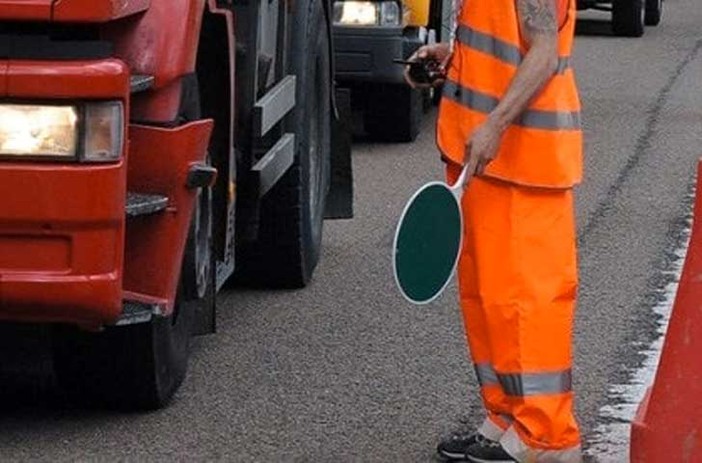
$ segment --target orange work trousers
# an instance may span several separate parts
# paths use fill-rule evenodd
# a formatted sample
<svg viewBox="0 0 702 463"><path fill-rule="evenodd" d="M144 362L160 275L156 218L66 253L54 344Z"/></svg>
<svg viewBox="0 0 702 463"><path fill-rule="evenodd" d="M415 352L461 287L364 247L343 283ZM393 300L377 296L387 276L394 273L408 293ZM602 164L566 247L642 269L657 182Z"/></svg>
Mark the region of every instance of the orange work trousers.
<svg viewBox="0 0 702 463"><path fill-rule="evenodd" d="M573 395L571 384L573 322L577 285L576 247L572 189L530 188L488 178L473 178L463 195L464 235L463 248L458 267L460 300L468 343L487 413L486 418L479 431L488 438L498 441L519 462L551 462L568 463L581 461L580 435L573 411ZM452 184L460 173L460 167L450 163L447 169L448 181Z"/></svg>

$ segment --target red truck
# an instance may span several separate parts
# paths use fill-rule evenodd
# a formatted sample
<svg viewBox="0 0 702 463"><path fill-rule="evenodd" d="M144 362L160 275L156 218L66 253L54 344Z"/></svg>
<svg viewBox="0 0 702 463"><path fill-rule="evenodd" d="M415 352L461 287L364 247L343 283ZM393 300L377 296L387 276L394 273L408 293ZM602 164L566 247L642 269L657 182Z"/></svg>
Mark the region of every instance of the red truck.
<svg viewBox="0 0 702 463"><path fill-rule="evenodd" d="M6 328L27 323L50 326L55 376L67 395L121 408L146 409L165 406L185 377L190 335L215 331L215 294L236 271L241 282L272 287L302 287L309 281L319 256L323 218L351 216L350 140L338 113L347 107L347 95L333 86L331 4L321 0L0 0L0 321Z"/></svg>

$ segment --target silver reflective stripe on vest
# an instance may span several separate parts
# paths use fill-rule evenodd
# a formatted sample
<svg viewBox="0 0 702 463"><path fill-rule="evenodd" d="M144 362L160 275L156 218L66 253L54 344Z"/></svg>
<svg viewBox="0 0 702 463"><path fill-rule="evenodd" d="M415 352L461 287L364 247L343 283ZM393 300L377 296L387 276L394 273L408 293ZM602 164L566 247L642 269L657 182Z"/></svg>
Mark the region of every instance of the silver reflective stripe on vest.
<svg viewBox="0 0 702 463"><path fill-rule="evenodd" d="M518 67L521 63L523 58L520 48L514 45L492 36L478 31L465 25L459 25L456 33L456 37L459 43L494 57L499 60ZM557 67L555 73L562 74L570 67L570 61L569 57L559 57Z"/></svg>
<svg viewBox="0 0 702 463"><path fill-rule="evenodd" d="M498 379L506 395L519 397L554 394L570 392L572 389L572 380L571 369L559 372L541 373L507 374L497 374Z"/></svg>
<svg viewBox="0 0 702 463"><path fill-rule="evenodd" d="M482 386L499 384L496 372L494 370L490 364L486 363L479 364L475 364L474 366L478 382Z"/></svg>
<svg viewBox="0 0 702 463"><path fill-rule="evenodd" d="M533 110L526 110L513 124L529 128L558 131L559 130L580 130L581 126L581 121L580 112L572 112ZM456 102L468 108L481 113L488 114L494 110L499 103L498 99L484 93L461 86L454 82L447 80L444 84L443 96Z"/></svg>
<svg viewBox="0 0 702 463"><path fill-rule="evenodd" d="M519 48L509 43L489 35L483 33L464 25L460 25L457 30L456 35L457 40L462 44L474 49L492 56L504 62L518 66L522 60L522 55Z"/></svg>

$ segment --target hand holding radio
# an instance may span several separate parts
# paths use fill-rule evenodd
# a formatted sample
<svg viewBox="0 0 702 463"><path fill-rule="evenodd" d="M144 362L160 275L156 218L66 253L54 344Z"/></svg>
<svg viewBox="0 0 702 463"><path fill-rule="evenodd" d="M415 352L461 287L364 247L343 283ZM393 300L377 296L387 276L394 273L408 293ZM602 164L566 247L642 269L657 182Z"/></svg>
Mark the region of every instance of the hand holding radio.
<svg viewBox="0 0 702 463"><path fill-rule="evenodd" d="M405 65L405 78L409 85L415 88L433 86L445 79L445 70L451 55L448 43L439 43L437 44L425 45L421 47L412 55L406 60L394 60L395 63Z"/></svg>

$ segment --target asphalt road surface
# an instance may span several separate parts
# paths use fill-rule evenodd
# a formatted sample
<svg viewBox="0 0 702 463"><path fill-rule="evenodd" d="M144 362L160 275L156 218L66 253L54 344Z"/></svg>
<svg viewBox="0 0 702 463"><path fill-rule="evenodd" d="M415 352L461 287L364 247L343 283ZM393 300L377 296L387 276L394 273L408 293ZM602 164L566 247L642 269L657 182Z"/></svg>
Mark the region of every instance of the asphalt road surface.
<svg viewBox="0 0 702 463"><path fill-rule="evenodd" d="M360 141L354 146L356 217L350 221L329 222L325 225L324 252L313 282L306 290L286 292L228 290L219 296L219 333L195 340L188 377L170 408L149 414L122 414L71 409L56 400L41 380L41 359L16 368L23 372L0 376L0 460L223 460L241 462L430 462L439 436L482 419L457 307L455 285L430 306L414 307L405 302L394 288L390 259L394 224L405 200L422 182L442 176L442 167L434 147L434 111L426 117L422 134L414 144L373 144ZM575 386L577 394L577 410L587 447L598 438L594 430L605 421L598 410L614 400L608 387L625 381L642 360L640 350L655 339L658 319L652 310L668 280L674 250L684 243L683 232L697 160L702 151L702 11L697 0L666 0L663 22L640 39L611 38L607 14L583 14L574 58L584 105L586 137L586 179L577 192L581 280L576 336ZM606 461L603 456L593 455L591 461Z"/></svg>

